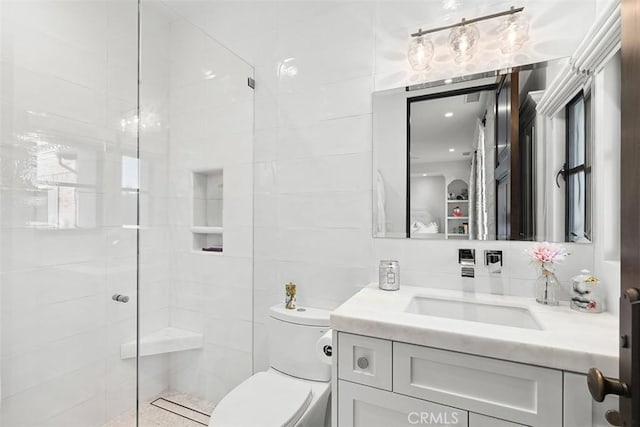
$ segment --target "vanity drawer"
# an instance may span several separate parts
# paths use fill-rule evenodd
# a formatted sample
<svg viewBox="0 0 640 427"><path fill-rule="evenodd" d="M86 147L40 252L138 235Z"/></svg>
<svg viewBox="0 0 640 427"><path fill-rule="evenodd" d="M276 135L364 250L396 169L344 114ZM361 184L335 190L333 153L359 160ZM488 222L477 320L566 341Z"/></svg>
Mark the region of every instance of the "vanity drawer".
<svg viewBox="0 0 640 427"><path fill-rule="evenodd" d="M468 415L466 411L437 404L430 402L344 381L339 381L338 388L338 427L395 427L423 425L440 426L470 427L468 423Z"/></svg>
<svg viewBox="0 0 640 427"><path fill-rule="evenodd" d="M392 341L384 340L363 336L344 333L338 333L338 378L387 390L392 390Z"/></svg>
<svg viewBox="0 0 640 427"><path fill-rule="evenodd" d="M495 418L473 413L469 413L469 427L528 427L521 424L518 424L507 421L501 420Z"/></svg>
<svg viewBox="0 0 640 427"><path fill-rule="evenodd" d="M491 416L497 418L531 426L549 427L562 426L562 372L538 367L460 353L401 343L393 343L393 391Z"/></svg>

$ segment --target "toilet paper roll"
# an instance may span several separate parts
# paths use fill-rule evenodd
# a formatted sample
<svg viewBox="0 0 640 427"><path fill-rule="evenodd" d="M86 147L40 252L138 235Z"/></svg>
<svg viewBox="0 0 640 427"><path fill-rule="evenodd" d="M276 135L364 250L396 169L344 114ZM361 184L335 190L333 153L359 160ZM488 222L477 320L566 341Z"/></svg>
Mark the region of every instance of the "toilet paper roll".
<svg viewBox="0 0 640 427"><path fill-rule="evenodd" d="M316 353L322 362L328 364L332 364L332 355L333 351L332 346L332 330L330 329L316 342Z"/></svg>

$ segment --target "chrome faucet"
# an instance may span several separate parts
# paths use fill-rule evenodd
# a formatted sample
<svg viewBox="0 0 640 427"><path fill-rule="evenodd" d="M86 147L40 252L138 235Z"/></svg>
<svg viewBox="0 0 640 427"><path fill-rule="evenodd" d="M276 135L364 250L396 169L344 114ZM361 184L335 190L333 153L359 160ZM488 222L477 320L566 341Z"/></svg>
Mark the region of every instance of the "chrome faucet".
<svg viewBox="0 0 640 427"><path fill-rule="evenodd" d="M485 260L485 265L488 267L489 273L497 274L501 273L503 262L503 252L500 250L484 250Z"/></svg>
<svg viewBox="0 0 640 427"><path fill-rule="evenodd" d="M466 277L473 278L475 275L475 249L459 249L458 252L459 263L461 266L461 277Z"/></svg>

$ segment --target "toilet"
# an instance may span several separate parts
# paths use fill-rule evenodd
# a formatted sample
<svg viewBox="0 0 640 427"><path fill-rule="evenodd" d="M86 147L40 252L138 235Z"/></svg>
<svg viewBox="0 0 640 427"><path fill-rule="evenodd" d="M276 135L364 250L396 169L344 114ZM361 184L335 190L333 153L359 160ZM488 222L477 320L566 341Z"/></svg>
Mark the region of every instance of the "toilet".
<svg viewBox="0 0 640 427"><path fill-rule="evenodd" d="M330 425L330 387L331 365L323 362L317 353L316 344L319 338L329 330L329 311L302 306L292 310L285 309L283 303L270 308L268 328L269 338L269 370L255 374L240 384L223 398L213 411L209 427L319 427Z"/></svg>

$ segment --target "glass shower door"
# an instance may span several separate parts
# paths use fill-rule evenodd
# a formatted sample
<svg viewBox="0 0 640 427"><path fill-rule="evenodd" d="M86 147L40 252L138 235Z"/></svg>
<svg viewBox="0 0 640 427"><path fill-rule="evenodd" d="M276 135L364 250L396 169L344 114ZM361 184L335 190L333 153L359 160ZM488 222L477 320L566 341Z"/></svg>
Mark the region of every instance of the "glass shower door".
<svg viewBox="0 0 640 427"><path fill-rule="evenodd" d="M252 374L253 166L253 118L254 98L252 86L253 68L175 10L177 3L143 0L141 4L140 99L140 336L141 341L139 367L140 425L185 426L208 425L211 411L224 395ZM214 13L202 2L203 13Z"/></svg>
<svg viewBox="0 0 640 427"><path fill-rule="evenodd" d="M0 1L0 384L0 425L4 427L55 426L74 427L102 426L130 410L135 424L136 388L136 324L138 157L137 153L138 5L136 0L102 1L4 1Z"/></svg>

